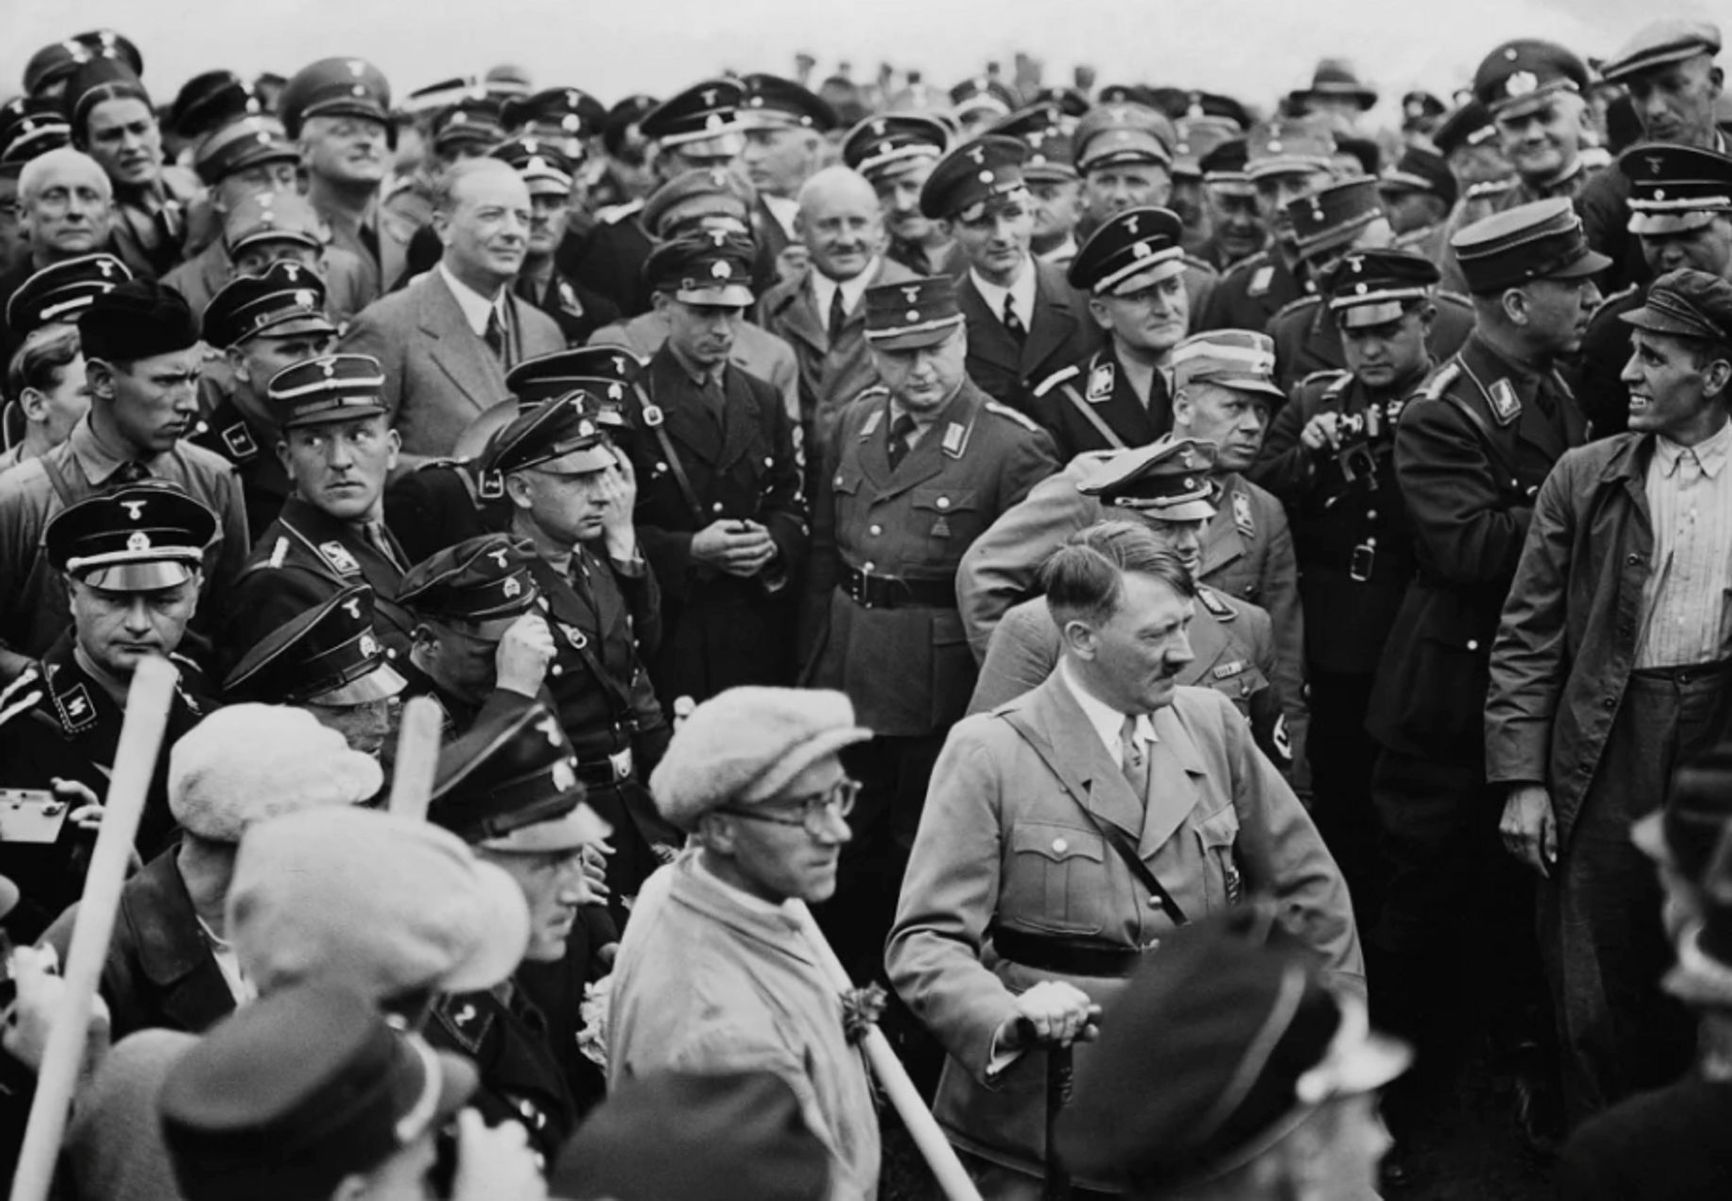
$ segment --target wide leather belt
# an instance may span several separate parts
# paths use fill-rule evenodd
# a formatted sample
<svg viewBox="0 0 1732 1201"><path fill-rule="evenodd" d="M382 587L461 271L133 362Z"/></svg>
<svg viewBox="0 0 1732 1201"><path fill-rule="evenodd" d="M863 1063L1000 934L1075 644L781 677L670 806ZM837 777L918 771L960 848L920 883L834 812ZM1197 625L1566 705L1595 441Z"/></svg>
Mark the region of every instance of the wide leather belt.
<svg viewBox="0 0 1732 1201"><path fill-rule="evenodd" d="M1142 960L1143 951L1120 944L1110 944L1071 938L1035 934L1012 929L998 929L993 932L992 941L997 953L1005 959L1032 969L1079 977L1122 978L1131 975Z"/></svg>
<svg viewBox="0 0 1732 1201"><path fill-rule="evenodd" d="M954 579L936 580L913 580L867 572L844 565L840 585L845 594L858 605L867 609L932 608L953 609L957 607Z"/></svg>
<svg viewBox="0 0 1732 1201"><path fill-rule="evenodd" d="M633 761L631 749L627 747L606 758L579 763L576 772L579 781L587 787L596 788L608 787L627 779L632 775Z"/></svg>

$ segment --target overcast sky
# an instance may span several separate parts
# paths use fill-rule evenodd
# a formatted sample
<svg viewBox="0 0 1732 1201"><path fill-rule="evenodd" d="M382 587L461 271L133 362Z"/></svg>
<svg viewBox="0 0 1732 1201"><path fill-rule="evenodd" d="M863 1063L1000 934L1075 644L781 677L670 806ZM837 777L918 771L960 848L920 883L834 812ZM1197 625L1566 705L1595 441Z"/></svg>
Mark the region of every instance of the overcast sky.
<svg viewBox="0 0 1732 1201"><path fill-rule="evenodd" d="M1074 63L1095 64L1101 83L1130 80L1228 91L1261 106L1306 81L1318 55L1347 54L1388 97L1420 85L1443 94L1464 82L1487 49L1506 37L1543 35L1587 55L1605 56L1657 12L1705 15L1732 29L1732 0L1643 6L1632 0L1000 0L868 0L844 5L833 0L289 0L0 0L0 96L16 90L24 62L35 47L77 31L108 24L133 37L144 52L147 82L162 102L195 72L225 65L248 75L269 68L286 74L318 56L353 53L379 63L399 96L427 83L508 61L526 66L539 85L580 85L609 102L632 90L662 94L720 69L789 71L795 51L811 51L824 74L839 60L852 60L858 80L872 77L880 60L922 69L929 81L947 86L997 57L1009 67L1017 49L1045 60L1047 82L1067 82Z"/></svg>

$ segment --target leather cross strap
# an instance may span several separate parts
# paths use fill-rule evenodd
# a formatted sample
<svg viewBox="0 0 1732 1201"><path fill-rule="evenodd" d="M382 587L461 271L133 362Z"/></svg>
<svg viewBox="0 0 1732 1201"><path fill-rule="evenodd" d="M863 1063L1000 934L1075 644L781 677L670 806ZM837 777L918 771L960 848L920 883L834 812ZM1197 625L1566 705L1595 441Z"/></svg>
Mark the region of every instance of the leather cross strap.
<svg viewBox="0 0 1732 1201"><path fill-rule="evenodd" d="M1114 450L1126 449L1125 443L1105 422L1094 409L1069 383L1059 384L1059 390L1069 400L1076 412L1083 416L1106 442L1108 447Z"/></svg>
<svg viewBox="0 0 1732 1201"><path fill-rule="evenodd" d="M683 499L692 513L697 529L704 529L710 522L666 430L663 411L651 401L639 383L633 383L633 389L638 398L643 424L651 430L660 451L666 460Z"/></svg>

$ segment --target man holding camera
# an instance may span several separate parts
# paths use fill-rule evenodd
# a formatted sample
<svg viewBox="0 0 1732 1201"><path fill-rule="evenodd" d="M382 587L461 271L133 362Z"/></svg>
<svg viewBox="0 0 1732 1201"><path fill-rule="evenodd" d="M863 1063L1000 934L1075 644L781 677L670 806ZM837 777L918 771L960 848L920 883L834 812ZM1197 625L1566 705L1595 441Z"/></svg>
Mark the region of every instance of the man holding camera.
<svg viewBox="0 0 1732 1201"><path fill-rule="evenodd" d="M1305 655L1312 723L1308 748L1319 809L1315 814L1352 887L1359 918L1368 921L1373 903L1375 824L1370 808L1370 774L1377 750L1363 729L1373 676L1413 567L1412 545L1395 479L1392 457L1395 425L1406 397L1433 365L1426 343L1437 311L1432 294L1440 273L1428 260L1402 250L1355 250L1334 261L1318 280L1332 325L1337 329L1348 370L1314 372L1295 387L1291 400L1275 417L1259 462L1247 475L1285 502L1292 523L1306 636Z"/></svg>

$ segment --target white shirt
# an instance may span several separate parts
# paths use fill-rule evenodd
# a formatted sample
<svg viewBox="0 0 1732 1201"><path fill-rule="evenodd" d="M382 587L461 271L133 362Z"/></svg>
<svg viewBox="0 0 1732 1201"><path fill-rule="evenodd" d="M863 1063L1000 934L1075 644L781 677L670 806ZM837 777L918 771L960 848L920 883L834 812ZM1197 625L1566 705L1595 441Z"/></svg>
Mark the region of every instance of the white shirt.
<svg viewBox="0 0 1732 1201"><path fill-rule="evenodd" d="M1732 569L1732 444L1732 422L1693 448L1659 437L1644 481L1654 534L1654 569L1643 586L1644 628L1636 653L1636 668L1687 666L1718 661L1727 655L1727 582Z"/></svg>
<svg viewBox="0 0 1732 1201"><path fill-rule="evenodd" d="M478 337L485 337L490 316L501 307L505 289L493 298L483 296L457 278L441 261L437 267L444 281L456 299L468 325ZM504 317L501 312L500 322L503 329Z"/></svg>
<svg viewBox="0 0 1732 1201"><path fill-rule="evenodd" d="M767 193L760 193L760 197L766 209L782 228L791 240L796 240L795 227L795 218L799 210L799 203L794 199L771 195Z"/></svg>
<svg viewBox="0 0 1732 1201"><path fill-rule="evenodd" d="M864 292L875 277L880 262L875 256L858 275L847 281L836 281L814 267L810 274L817 314L820 324L828 327L830 307L833 295L840 289L845 313L851 314L857 310Z"/></svg>
<svg viewBox="0 0 1732 1201"><path fill-rule="evenodd" d="M1062 681L1071 693L1113 760L1123 770L1123 748L1121 739L1125 720L1128 715L1115 709L1098 699L1081 684L1068 662L1061 660L1059 670ZM1134 717L1133 739L1146 750L1159 740L1150 716L1146 714L1139 714Z"/></svg>
<svg viewBox="0 0 1732 1201"><path fill-rule="evenodd" d="M970 278L991 312L1002 322L1004 315L1007 295L1026 333L1032 329L1037 284L1036 273L1032 259L1025 258L1016 278L1008 290L985 280L974 268L969 269Z"/></svg>

